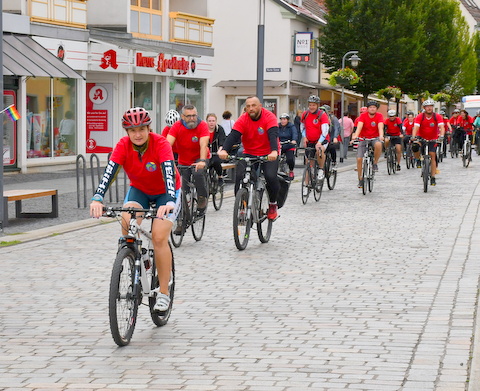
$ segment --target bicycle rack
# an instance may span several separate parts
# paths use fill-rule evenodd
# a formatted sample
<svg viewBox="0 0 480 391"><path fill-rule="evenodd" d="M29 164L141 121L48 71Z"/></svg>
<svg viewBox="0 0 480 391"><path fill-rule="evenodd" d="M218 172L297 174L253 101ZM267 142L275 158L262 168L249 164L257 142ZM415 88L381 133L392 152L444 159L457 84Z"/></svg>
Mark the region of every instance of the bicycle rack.
<svg viewBox="0 0 480 391"><path fill-rule="evenodd" d="M86 189L87 185L86 178L86 161L83 155L79 154L76 158L76 174L77 196L77 208L80 208L80 191L81 193L80 184L80 164L82 167L83 186L84 204L84 209L86 206L87 201L86 194Z"/></svg>

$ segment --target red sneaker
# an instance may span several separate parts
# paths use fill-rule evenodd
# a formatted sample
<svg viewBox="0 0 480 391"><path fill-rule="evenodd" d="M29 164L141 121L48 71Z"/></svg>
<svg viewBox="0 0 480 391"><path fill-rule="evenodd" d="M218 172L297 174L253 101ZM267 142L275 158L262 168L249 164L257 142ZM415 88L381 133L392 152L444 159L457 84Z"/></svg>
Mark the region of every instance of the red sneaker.
<svg viewBox="0 0 480 391"><path fill-rule="evenodd" d="M295 172L291 171L289 173L289 178L293 180L294 178L294 173Z"/></svg>
<svg viewBox="0 0 480 391"><path fill-rule="evenodd" d="M267 214L267 218L270 220L272 220L276 219L278 215L277 212L277 204L270 204L269 207Z"/></svg>

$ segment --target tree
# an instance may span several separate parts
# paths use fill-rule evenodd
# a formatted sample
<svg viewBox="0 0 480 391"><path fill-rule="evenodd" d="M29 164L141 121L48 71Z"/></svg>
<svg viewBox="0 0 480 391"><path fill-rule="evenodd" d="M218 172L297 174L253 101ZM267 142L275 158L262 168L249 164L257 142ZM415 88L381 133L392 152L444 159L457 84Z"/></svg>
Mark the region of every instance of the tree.
<svg viewBox="0 0 480 391"><path fill-rule="evenodd" d="M323 62L329 71L333 71L340 67L343 55L350 50L359 50L359 55L362 59L357 71L362 78L361 82L351 88L366 96L388 85L395 85L408 93L417 95L427 90L434 91L441 91L459 71L461 64L465 64L464 81L470 83L467 79L467 69L471 69L472 61L466 61L473 47L468 48L468 28L456 0L325 0L329 11L320 44L323 55Z"/></svg>

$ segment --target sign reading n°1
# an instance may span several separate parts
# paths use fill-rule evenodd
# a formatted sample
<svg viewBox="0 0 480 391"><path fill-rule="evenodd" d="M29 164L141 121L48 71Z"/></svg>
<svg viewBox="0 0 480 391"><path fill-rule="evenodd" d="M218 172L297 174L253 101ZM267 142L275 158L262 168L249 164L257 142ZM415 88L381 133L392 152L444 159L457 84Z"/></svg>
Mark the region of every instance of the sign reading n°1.
<svg viewBox="0 0 480 391"><path fill-rule="evenodd" d="M297 32L299 33L295 33L294 42L294 55L310 55L312 51L312 45L313 33L311 32Z"/></svg>

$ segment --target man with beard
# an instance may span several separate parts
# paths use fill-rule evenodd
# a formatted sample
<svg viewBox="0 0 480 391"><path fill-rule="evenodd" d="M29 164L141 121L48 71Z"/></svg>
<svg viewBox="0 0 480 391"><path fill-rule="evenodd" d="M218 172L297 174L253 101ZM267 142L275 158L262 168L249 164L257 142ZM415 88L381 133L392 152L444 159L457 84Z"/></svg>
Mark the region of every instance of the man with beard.
<svg viewBox="0 0 480 391"><path fill-rule="evenodd" d="M185 105L182 109L181 120L173 124L167 136L167 139L172 147L178 152L178 164L186 166L195 166L193 176L198 195L198 213L204 214L207 204L206 170L209 154L209 140L210 138L208 126L206 122L198 118L197 110L195 106L191 105ZM181 170L183 181L182 189L185 190L185 185L191 173L187 170Z"/></svg>
<svg viewBox="0 0 480 391"><path fill-rule="evenodd" d="M266 181L266 187L269 197L270 204L267 214L268 219L274 220L278 217L277 208L277 195L280 190L280 184L277 177L279 144L278 135L278 125L276 116L271 112L262 107L262 104L257 96L251 96L246 99L245 106L245 111L238 119L235 123L231 132L226 139L222 148L219 150L218 155L221 159L226 159L231 151L233 146L242 142L244 149L242 156L247 157L252 157L267 156L268 161L263 163L261 167ZM246 164L244 161L239 161L236 168L235 194L240 186L240 182L244 175Z"/></svg>

